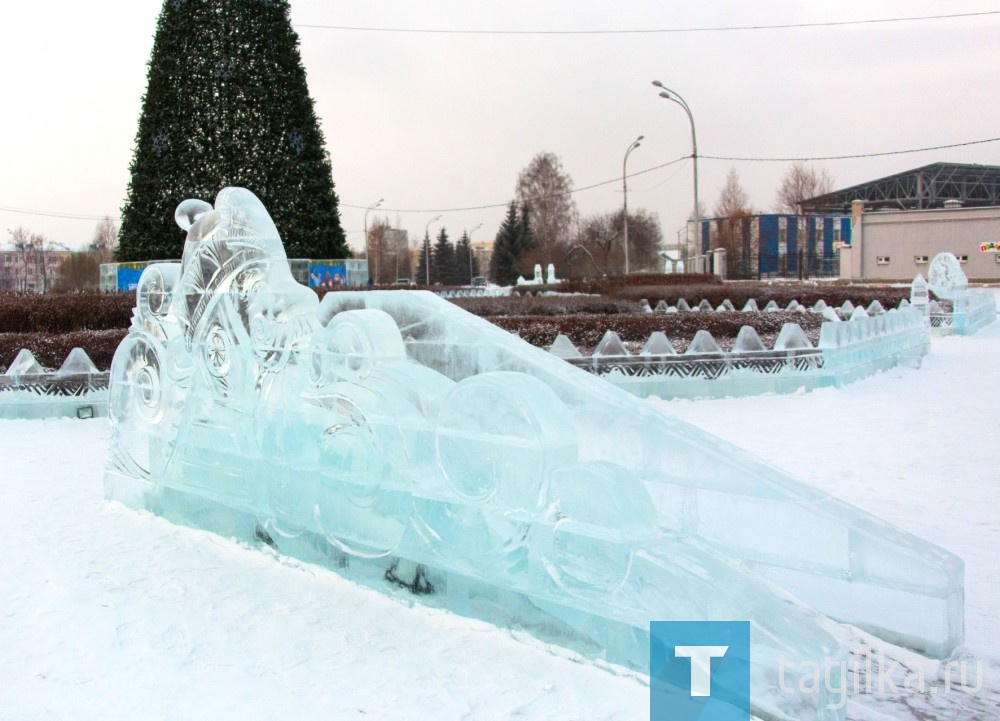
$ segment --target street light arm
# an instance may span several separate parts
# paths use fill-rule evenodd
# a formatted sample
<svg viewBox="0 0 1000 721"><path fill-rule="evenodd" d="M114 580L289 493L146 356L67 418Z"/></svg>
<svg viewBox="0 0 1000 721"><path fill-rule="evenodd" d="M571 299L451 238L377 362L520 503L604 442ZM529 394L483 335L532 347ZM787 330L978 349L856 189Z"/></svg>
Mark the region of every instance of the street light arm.
<svg viewBox="0 0 1000 721"><path fill-rule="evenodd" d="M644 139L644 135L639 135L629 146L626 151L623 161L623 213L624 243L625 276L629 275L629 258L628 235L628 217L627 194L627 160L632 151L640 146L640 141Z"/></svg>
<svg viewBox="0 0 1000 721"><path fill-rule="evenodd" d="M658 80L654 80L651 84L661 89L660 96L676 103L684 109L688 117L691 129L694 190L694 210L693 214L694 222L696 253L700 253L701 239L699 209L698 184L698 157L695 124L692 112L684 98L678 93L665 86Z"/></svg>

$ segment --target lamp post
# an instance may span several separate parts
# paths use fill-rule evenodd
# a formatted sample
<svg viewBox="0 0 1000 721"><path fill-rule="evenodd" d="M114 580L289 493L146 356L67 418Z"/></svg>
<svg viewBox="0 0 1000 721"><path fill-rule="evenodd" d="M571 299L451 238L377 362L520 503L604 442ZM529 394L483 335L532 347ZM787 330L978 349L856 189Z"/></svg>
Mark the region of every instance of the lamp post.
<svg viewBox="0 0 1000 721"><path fill-rule="evenodd" d="M366 258L370 264L371 256L368 241L368 233L367 218L370 211L380 206L384 199L385 198L381 198L374 203L366 208L364 216L364 233ZM377 282L377 260L376 258L375 271L375 282Z"/></svg>
<svg viewBox="0 0 1000 721"><path fill-rule="evenodd" d="M469 242L469 256L470 278L470 287L473 281L474 273L473 250L471 240L472 233L482 227L483 223L479 223L470 230L466 232L466 236Z"/></svg>
<svg viewBox="0 0 1000 721"><path fill-rule="evenodd" d="M651 83L662 90L658 96L679 104L685 111L689 119L691 128L694 187L694 210L695 240L696 254L701 255L700 242L700 225L698 191L697 146L694 120L690 109L686 102L677 92L665 87L659 80L655 80Z"/></svg>
<svg viewBox="0 0 1000 721"><path fill-rule="evenodd" d="M430 247L429 226L433 223L441 219L442 215L439 214L428 221L425 227L425 285L429 287L430 286L429 277L429 251Z"/></svg>
<svg viewBox="0 0 1000 721"><path fill-rule="evenodd" d="M640 141L644 139L644 135L639 135L629 146L625 154L623 162L623 207L624 215L623 219L624 233L625 275L629 275L629 255L628 232L628 217L627 194L627 176L626 167L628 158L631 152L640 146Z"/></svg>

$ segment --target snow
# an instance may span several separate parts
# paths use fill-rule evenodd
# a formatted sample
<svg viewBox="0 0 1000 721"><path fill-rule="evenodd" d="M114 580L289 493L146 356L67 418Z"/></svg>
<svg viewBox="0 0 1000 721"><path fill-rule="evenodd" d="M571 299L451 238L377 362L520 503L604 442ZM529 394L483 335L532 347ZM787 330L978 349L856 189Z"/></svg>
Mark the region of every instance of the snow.
<svg viewBox="0 0 1000 721"><path fill-rule="evenodd" d="M0 421L0 526L7 546L0 560L0 719L170 718L647 719L649 690L641 676L583 661L570 652L489 625L411 603L404 590L391 597L357 586L335 574L103 501L101 482L108 427L106 420ZM1000 446L995 440L1000 421L999 322L973 336L936 338L921 370L898 368L844 388L787 396L648 403L742 446L800 478L960 555L966 562L966 652L983 663L986 683L974 710L958 717L997 718L1000 660L1000 571L995 550L1000 542ZM916 699L904 704L848 706L850 718L940 718Z"/></svg>

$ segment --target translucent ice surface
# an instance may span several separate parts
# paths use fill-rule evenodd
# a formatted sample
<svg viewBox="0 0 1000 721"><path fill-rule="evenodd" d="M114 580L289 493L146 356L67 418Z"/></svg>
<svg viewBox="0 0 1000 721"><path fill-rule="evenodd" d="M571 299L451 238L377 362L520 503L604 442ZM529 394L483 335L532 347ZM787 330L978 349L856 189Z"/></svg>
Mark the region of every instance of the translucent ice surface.
<svg viewBox="0 0 1000 721"><path fill-rule="evenodd" d="M0 419L35 419L65 417L76 417L84 419L107 416L108 374L100 372L82 348L74 348L57 371L52 372L42 367L28 349L22 349L4 373L0 374Z"/></svg>
<svg viewBox="0 0 1000 721"><path fill-rule="evenodd" d="M962 642L963 565L958 557L809 487L719 440L425 291L333 292L322 299L292 280L276 227L250 192L231 188L193 211L181 265L150 266L139 281L134 325L116 353L111 374L112 442L105 477L106 495L135 507L315 562L387 593L412 593L426 603L517 628L596 657L648 671L650 620L750 620L752 632L752 704L761 714L778 719L843 719L835 703L845 679L815 693L786 672L787 693L777 693L779 658L797 660L797 669L827 667L845 660L850 634L834 618L932 654L948 654ZM682 359L718 352L706 333Z"/></svg>

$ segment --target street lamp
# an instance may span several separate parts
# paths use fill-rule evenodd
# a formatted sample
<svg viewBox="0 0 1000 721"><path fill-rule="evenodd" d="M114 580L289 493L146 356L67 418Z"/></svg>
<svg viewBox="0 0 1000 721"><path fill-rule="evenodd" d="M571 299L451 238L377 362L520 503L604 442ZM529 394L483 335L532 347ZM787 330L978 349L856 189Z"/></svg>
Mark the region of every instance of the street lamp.
<svg viewBox="0 0 1000 721"><path fill-rule="evenodd" d="M651 83L662 90L658 96L679 104L685 111L689 119L691 127L694 188L694 214L695 236L696 254L701 255L700 242L700 225L698 191L697 146L694 120L690 109L685 100L677 92L665 87L659 80L655 80Z"/></svg>
<svg viewBox="0 0 1000 721"><path fill-rule="evenodd" d="M476 230L482 227L483 223L479 223L470 230L466 232L466 236L469 242L469 256L470 278L470 285L472 284L474 275L473 248L471 242L472 233Z"/></svg>
<svg viewBox="0 0 1000 721"><path fill-rule="evenodd" d="M624 228L625 273L626 276L629 275L629 256L628 233L628 217L627 194L627 175L626 168L627 160L631 152L640 146L640 141L644 139L644 135L639 135L636 140L630 144L625 154L623 162L623 202L624 218L623 222Z"/></svg>
<svg viewBox="0 0 1000 721"><path fill-rule="evenodd" d="M429 251L430 247L429 226L433 223L441 219L442 215L439 214L428 221L425 227L425 285L429 287L430 286L429 277Z"/></svg>
<svg viewBox="0 0 1000 721"><path fill-rule="evenodd" d="M379 200L366 208L364 216L364 234L366 258L370 264L371 256L368 243L368 233L367 218L370 211L380 206L384 200L384 198L380 198ZM377 260L376 258L375 273L375 279L377 283Z"/></svg>

